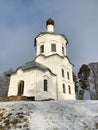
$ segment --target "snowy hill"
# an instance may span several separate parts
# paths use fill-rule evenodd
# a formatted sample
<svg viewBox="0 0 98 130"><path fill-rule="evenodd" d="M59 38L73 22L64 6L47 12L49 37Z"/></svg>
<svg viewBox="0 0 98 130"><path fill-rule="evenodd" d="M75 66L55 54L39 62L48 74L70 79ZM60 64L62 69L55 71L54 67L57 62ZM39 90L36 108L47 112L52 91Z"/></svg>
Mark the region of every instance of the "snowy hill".
<svg viewBox="0 0 98 130"><path fill-rule="evenodd" d="M98 101L57 101L37 102L30 102L21 101L17 102L1 102L0 105L0 130L94 130L98 129Z"/></svg>

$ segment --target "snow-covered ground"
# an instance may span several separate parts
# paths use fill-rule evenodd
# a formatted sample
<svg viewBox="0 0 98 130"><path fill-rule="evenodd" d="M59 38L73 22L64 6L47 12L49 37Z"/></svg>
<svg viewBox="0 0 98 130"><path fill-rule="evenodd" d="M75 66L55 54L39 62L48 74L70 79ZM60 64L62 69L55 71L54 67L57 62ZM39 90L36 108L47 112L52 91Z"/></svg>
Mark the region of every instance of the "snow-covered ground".
<svg viewBox="0 0 98 130"><path fill-rule="evenodd" d="M98 128L98 101L56 101L38 102L30 102L20 101L18 102L0 102L0 130L97 130Z"/></svg>

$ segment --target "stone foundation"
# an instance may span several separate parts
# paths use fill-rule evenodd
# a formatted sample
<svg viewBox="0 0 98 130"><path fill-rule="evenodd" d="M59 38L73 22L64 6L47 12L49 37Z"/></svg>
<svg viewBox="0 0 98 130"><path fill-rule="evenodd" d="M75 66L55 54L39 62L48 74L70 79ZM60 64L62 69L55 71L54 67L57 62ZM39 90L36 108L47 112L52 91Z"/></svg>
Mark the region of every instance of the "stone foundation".
<svg viewBox="0 0 98 130"><path fill-rule="evenodd" d="M10 97L0 98L0 102L4 102L13 101L35 101L35 97L31 97L23 96L8 96Z"/></svg>

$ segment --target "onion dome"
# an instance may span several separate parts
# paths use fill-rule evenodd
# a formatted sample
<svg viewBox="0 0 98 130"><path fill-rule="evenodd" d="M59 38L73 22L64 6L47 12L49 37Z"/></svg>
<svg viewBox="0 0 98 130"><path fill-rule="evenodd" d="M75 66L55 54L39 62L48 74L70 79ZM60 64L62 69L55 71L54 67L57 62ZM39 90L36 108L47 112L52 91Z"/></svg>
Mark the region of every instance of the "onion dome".
<svg viewBox="0 0 98 130"><path fill-rule="evenodd" d="M54 25L54 21L50 18L46 21L46 26L49 25Z"/></svg>

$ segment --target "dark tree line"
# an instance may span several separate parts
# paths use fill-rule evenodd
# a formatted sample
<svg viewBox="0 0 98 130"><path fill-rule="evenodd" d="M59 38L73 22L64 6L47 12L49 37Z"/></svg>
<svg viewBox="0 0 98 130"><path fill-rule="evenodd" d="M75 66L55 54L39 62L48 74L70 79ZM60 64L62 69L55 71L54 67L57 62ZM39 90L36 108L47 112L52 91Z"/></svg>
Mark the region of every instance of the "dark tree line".
<svg viewBox="0 0 98 130"><path fill-rule="evenodd" d="M98 100L98 63L91 63L88 65L84 64L80 67L77 77L74 73L74 77L73 75L75 84L75 89L77 97L77 99L85 99L87 98L87 92L88 94L88 99L94 100ZM83 97L85 97L86 95L86 98Z"/></svg>
<svg viewBox="0 0 98 130"><path fill-rule="evenodd" d="M10 73L14 70L10 69L9 70L3 73L0 77L0 97L6 97L8 93L8 90L10 78L10 77L6 75Z"/></svg>
<svg viewBox="0 0 98 130"><path fill-rule="evenodd" d="M89 81L90 71L90 67L89 69L88 65L84 64L80 67L78 74L79 82L80 89L78 95L79 95L79 99L83 99L83 97L85 90L89 92L90 95L90 86Z"/></svg>
<svg viewBox="0 0 98 130"><path fill-rule="evenodd" d="M90 83L89 83L90 69L88 66L89 65L84 64L80 67L77 77L75 74L73 75L75 84L75 90L77 99L78 99L82 100L84 95L84 92L87 91L89 92L90 98L91 99Z"/></svg>
<svg viewBox="0 0 98 130"><path fill-rule="evenodd" d="M88 66L89 65L83 64L80 69L78 73L79 83L80 86L83 90L88 89L89 89L89 85L88 81L90 73L90 70Z"/></svg>

